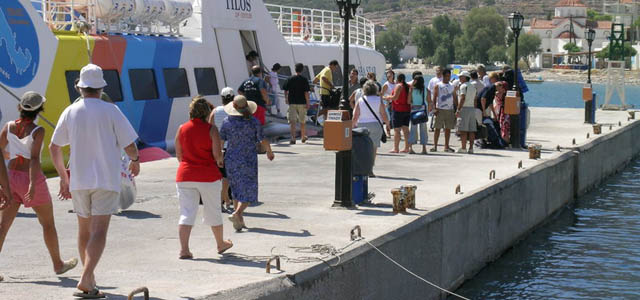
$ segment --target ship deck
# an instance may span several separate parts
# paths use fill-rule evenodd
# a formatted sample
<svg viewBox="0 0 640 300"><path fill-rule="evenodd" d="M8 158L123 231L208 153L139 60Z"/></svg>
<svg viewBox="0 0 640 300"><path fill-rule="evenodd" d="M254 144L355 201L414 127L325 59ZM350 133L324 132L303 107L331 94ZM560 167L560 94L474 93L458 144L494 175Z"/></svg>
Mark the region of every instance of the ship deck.
<svg viewBox="0 0 640 300"><path fill-rule="evenodd" d="M476 149L475 155L440 153L425 155L387 155L392 143L383 144L375 170L378 177L369 180L369 190L377 195L373 201L378 205L353 209L333 209L335 155L322 149L322 139L313 138L306 144L289 145L288 140L274 146L276 160L271 162L260 156L260 205L248 209L245 220L249 229L237 234L225 217L225 237L233 240L235 247L223 255L217 255L211 230L198 223L192 232L191 247L195 260L178 260L179 245L177 237L178 208L174 180L177 162L173 159L142 164L142 174L138 178L138 201L130 209L112 218L107 247L97 270L97 280L100 288L112 299L124 299L134 289L143 286L149 287L152 299L198 298L247 285L260 283L278 276L296 273L322 263L317 259L325 256L296 247L309 247L315 244L329 245L349 251L356 247L369 247L361 242L350 245L349 231L356 225L361 225L363 236L370 239L386 235L421 216L457 201L495 182L489 180L489 170L496 170L497 180L503 180L519 173L518 162L522 161L525 170L571 150L573 138L578 145L588 142L587 133L593 134L591 126L583 123L584 110L580 109L532 108L531 124L528 134L528 142L543 145L542 160L529 160L527 151ZM0 259L0 273L6 277L0 285L0 299L71 299L81 272L79 267L62 276L55 275L42 239L41 229L32 210L22 208L6 240ZM63 258L77 257L76 242L76 218L71 212L71 201L55 201L55 216ZM396 215L392 213L390 190L404 184L417 184L417 209ZM627 112L597 111L597 120L603 125L603 134L619 129L618 122L628 125ZM265 259L273 254L283 255L282 272L265 273ZM48 183L52 194L57 194L58 179L49 179ZM453 192L459 183L463 193L457 195ZM452 137L452 146L457 149L459 142ZM557 152L557 145L566 148Z"/></svg>

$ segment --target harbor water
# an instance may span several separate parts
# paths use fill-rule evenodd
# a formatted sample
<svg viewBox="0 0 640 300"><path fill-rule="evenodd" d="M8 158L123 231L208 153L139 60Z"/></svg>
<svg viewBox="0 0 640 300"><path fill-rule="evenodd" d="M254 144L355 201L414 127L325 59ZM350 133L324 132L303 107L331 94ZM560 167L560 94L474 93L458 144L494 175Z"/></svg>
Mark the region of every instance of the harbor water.
<svg viewBox="0 0 640 300"><path fill-rule="evenodd" d="M457 293L472 299L640 299L640 160L636 160L621 173L611 178L594 191L578 199L571 206L564 209L558 215L508 251L496 261L490 264L473 278L458 289Z"/></svg>

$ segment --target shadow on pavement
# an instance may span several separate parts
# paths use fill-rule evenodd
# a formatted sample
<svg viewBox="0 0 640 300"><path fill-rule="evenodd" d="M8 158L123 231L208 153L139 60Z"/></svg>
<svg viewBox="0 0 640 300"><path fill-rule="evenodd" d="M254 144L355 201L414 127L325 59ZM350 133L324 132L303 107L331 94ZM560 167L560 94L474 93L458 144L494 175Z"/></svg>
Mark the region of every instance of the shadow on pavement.
<svg viewBox="0 0 640 300"><path fill-rule="evenodd" d="M118 216L125 217L131 219L150 219L161 218L161 216L159 215L144 211L132 210L125 210L115 215Z"/></svg>
<svg viewBox="0 0 640 300"><path fill-rule="evenodd" d="M305 237L312 236L309 231L304 229L300 230L300 232L296 232L277 230L268 229L262 228L255 227L251 228L247 228L249 229L247 231L252 233L267 234L282 236L301 237Z"/></svg>
<svg viewBox="0 0 640 300"><path fill-rule="evenodd" d="M267 212L269 213L260 213L244 212L243 214L244 216L260 218L267 218L286 219L290 219L290 217L286 215L279 213L271 211Z"/></svg>
<svg viewBox="0 0 640 300"><path fill-rule="evenodd" d="M192 259L195 261L200 261L219 264L235 265L236 266L242 267L265 268L266 260L268 258L258 257L253 257L240 254L229 253L222 256L224 257L218 259L208 258L202 258Z"/></svg>
<svg viewBox="0 0 640 300"><path fill-rule="evenodd" d="M380 216L393 216L397 214L390 210L385 210L365 209L360 209L360 210L357 214L361 215ZM401 213L399 214L406 215L419 215L414 213L407 212L405 213Z"/></svg>

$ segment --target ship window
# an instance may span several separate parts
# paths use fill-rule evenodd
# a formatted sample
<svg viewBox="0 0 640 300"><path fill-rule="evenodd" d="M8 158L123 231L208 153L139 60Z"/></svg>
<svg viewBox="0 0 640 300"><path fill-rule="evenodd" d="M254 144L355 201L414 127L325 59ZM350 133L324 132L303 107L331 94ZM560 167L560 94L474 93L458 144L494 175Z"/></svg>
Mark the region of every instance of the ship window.
<svg viewBox="0 0 640 300"><path fill-rule="evenodd" d="M315 65L312 67L315 75L316 76L326 67L322 65Z"/></svg>
<svg viewBox="0 0 640 300"><path fill-rule="evenodd" d="M219 91L216 74L214 68L195 68L194 71L199 95L218 95Z"/></svg>
<svg viewBox="0 0 640 300"><path fill-rule="evenodd" d="M159 98L158 94L157 85L155 77L155 73L153 69L130 69L129 72L130 82L133 94L134 100L151 100Z"/></svg>
<svg viewBox="0 0 640 300"><path fill-rule="evenodd" d="M163 72L167 94L169 98L190 97L190 91L188 83L187 74L185 68L168 68L163 70Z"/></svg>
<svg viewBox="0 0 640 300"><path fill-rule="evenodd" d="M279 84L282 89L284 85L284 84L289 77L291 77L292 73L291 68L288 66L282 66L279 72Z"/></svg>
<svg viewBox="0 0 640 300"><path fill-rule="evenodd" d="M107 85L102 92L106 93L110 97L112 101L117 102L122 101L123 99L119 74L117 70L103 70L103 75ZM70 101L72 104L80 95L75 88L75 80L79 78L80 71L72 70L70 71L66 71L65 74Z"/></svg>
<svg viewBox="0 0 640 300"><path fill-rule="evenodd" d="M309 81L311 81L310 71L308 66L305 65L303 68L302 74L301 75Z"/></svg>

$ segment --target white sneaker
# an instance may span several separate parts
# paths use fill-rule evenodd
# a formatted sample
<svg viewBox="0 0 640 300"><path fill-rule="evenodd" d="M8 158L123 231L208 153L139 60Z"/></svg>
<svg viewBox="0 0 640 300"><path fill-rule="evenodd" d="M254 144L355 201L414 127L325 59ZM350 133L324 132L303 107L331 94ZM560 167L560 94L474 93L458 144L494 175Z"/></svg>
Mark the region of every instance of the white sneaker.
<svg viewBox="0 0 640 300"><path fill-rule="evenodd" d="M467 151L467 149L459 148L457 151L457 153L466 153Z"/></svg>

